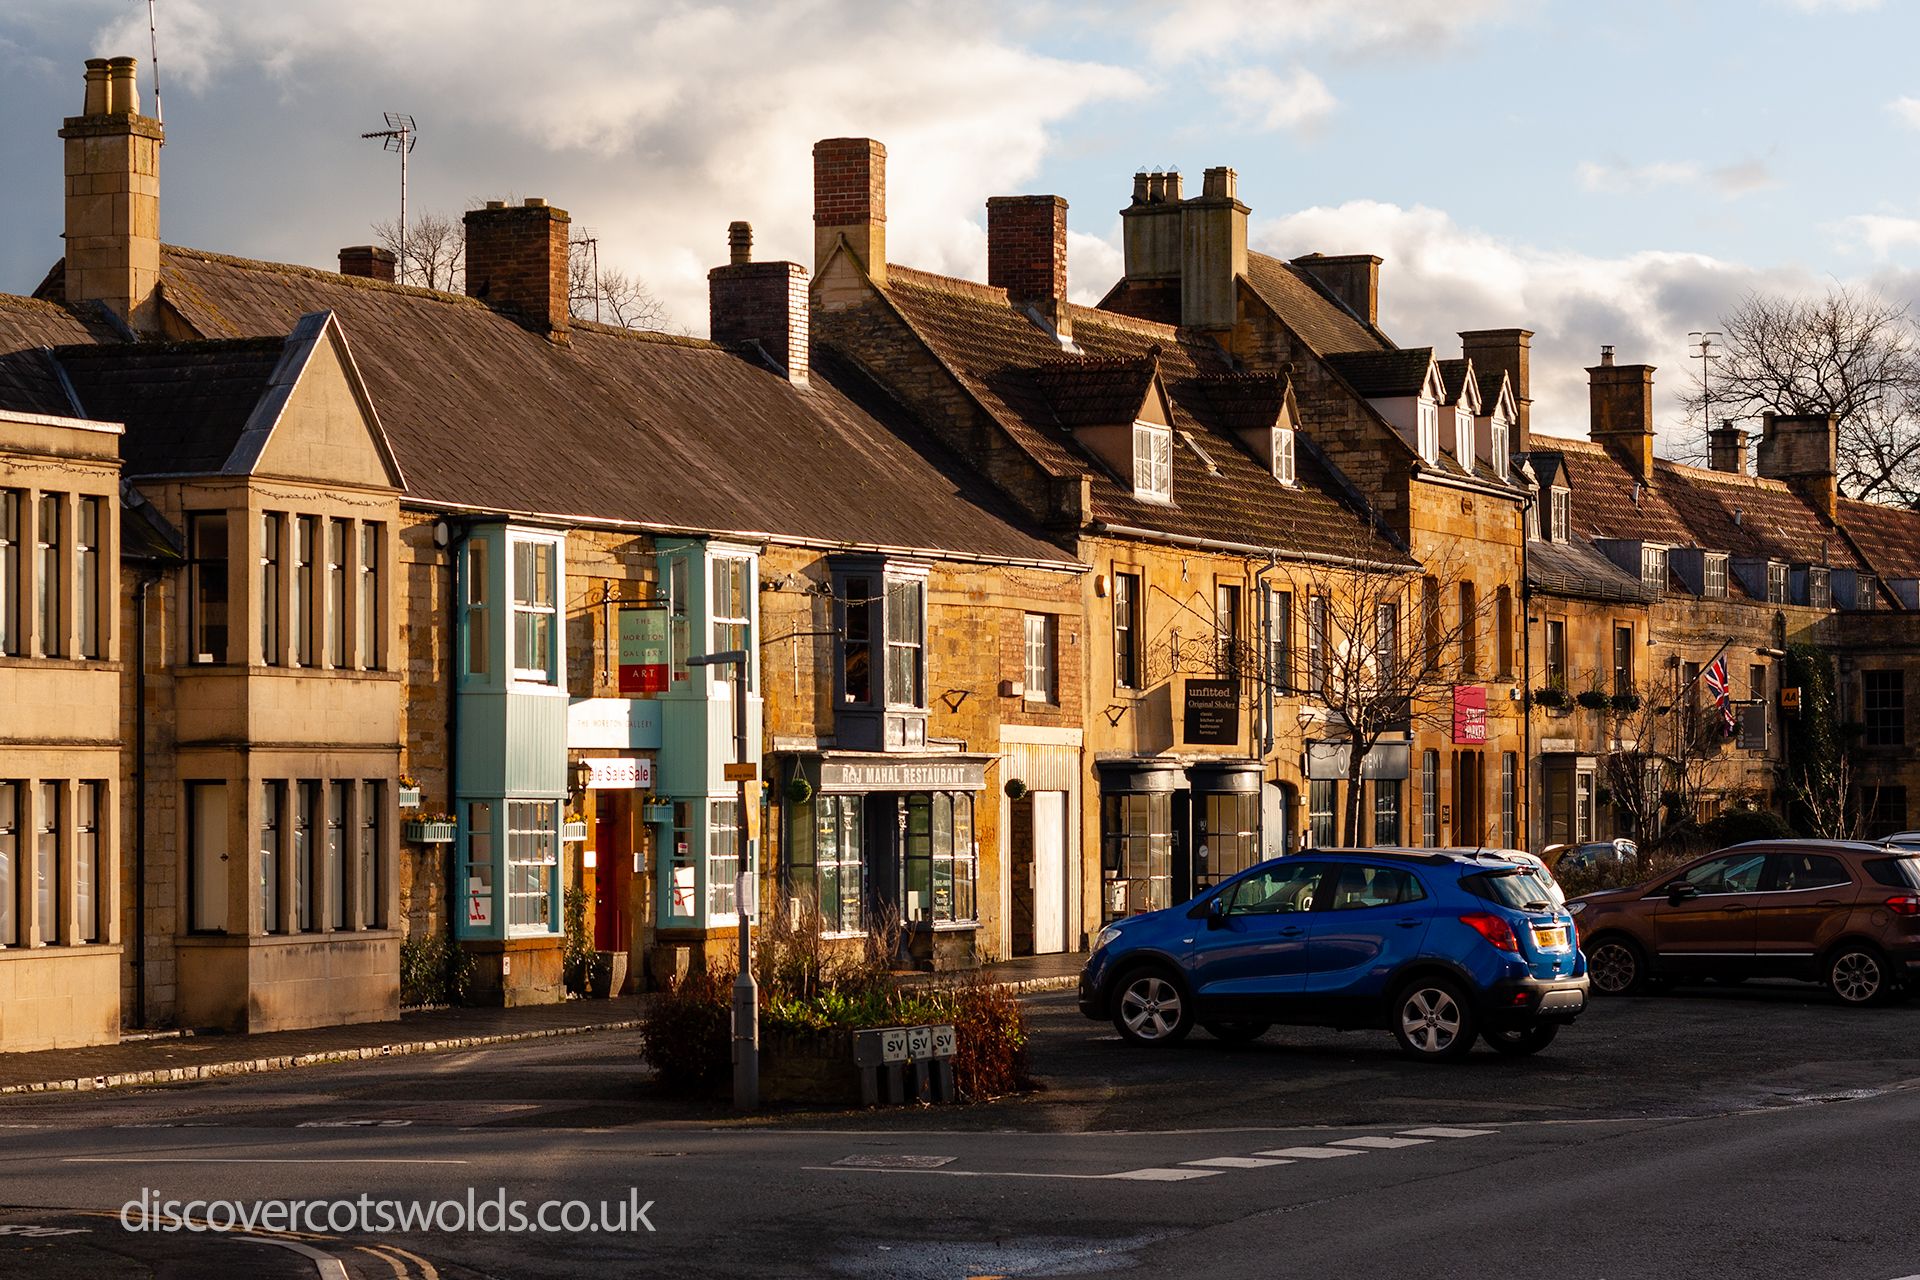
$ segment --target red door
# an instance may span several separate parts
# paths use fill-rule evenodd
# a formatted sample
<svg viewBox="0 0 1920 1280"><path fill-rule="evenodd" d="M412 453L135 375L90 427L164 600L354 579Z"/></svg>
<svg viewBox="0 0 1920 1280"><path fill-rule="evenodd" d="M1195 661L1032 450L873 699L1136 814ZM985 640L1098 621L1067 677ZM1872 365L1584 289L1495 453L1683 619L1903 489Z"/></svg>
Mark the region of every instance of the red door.
<svg viewBox="0 0 1920 1280"><path fill-rule="evenodd" d="M632 801L631 792L604 790L598 792L593 837L595 854L594 899L594 945L597 950L624 952L630 948L629 901L632 872L631 813Z"/></svg>

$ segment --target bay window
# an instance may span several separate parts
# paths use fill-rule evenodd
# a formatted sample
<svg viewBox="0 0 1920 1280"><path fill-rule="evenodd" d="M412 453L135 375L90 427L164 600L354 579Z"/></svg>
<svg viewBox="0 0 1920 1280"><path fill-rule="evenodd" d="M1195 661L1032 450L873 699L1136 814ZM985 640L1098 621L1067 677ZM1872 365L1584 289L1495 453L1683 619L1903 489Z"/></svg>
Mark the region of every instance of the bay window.
<svg viewBox="0 0 1920 1280"><path fill-rule="evenodd" d="M382 927L384 923L382 907L383 899L379 892L379 873L382 854L381 829L385 785L379 780L366 780L361 787L355 872L357 891L357 927L367 929Z"/></svg>
<svg viewBox="0 0 1920 1280"><path fill-rule="evenodd" d="M0 947L17 945L21 942L16 911L20 857L20 824L22 797L22 785L16 782L0 782Z"/></svg>
<svg viewBox="0 0 1920 1280"><path fill-rule="evenodd" d="M873 635L872 620L875 602L872 595L872 580L862 574L845 579L844 614L841 651L843 701L864 706L872 701L873 663Z"/></svg>
<svg viewBox="0 0 1920 1280"><path fill-rule="evenodd" d="M325 660L328 666L337 668L346 665L347 625L346 609L347 587L348 522L340 519L330 519L326 522L325 613Z"/></svg>
<svg viewBox="0 0 1920 1280"><path fill-rule="evenodd" d="M516 679L551 684L557 681L555 645L558 609L554 543L515 538L512 542L513 597L513 670Z"/></svg>
<svg viewBox="0 0 1920 1280"><path fill-rule="evenodd" d="M223 512L191 513L188 518L190 551L189 628L191 661L203 665L227 662L227 614L229 597L228 540L227 515Z"/></svg>
<svg viewBox="0 0 1920 1280"><path fill-rule="evenodd" d="M263 664L280 665L282 661L279 612L278 608L281 576L282 537L284 515L270 512L261 516L258 598L261 625L260 632Z"/></svg>
<svg viewBox="0 0 1920 1280"><path fill-rule="evenodd" d="M95 497L84 497L78 500L77 514L75 606L80 658L98 659L102 654L101 601L101 542L104 532L102 521L103 501Z"/></svg>
<svg viewBox="0 0 1920 1280"><path fill-rule="evenodd" d="M553 932L555 927L554 898L558 862L559 802L546 800L507 800L508 932L513 933Z"/></svg>
<svg viewBox="0 0 1920 1280"><path fill-rule="evenodd" d="M62 924L59 913L60 887L59 835L62 815L62 786L56 782L42 782L38 788L35 846L35 879L36 905L41 942L52 944L62 940Z"/></svg>
<svg viewBox="0 0 1920 1280"><path fill-rule="evenodd" d="M858 932L864 925L863 803L858 795L815 795L809 805L793 806L789 813L786 859L789 890L798 903L803 917L817 911L823 933Z"/></svg>
<svg viewBox="0 0 1920 1280"><path fill-rule="evenodd" d="M383 529L376 523L361 523L358 532L357 664L363 669L378 670L382 663L382 617L381 568Z"/></svg>
<svg viewBox="0 0 1920 1280"><path fill-rule="evenodd" d="M1103 920L1110 920L1172 906L1172 792L1166 791L1145 792L1106 792L1101 796L1102 828Z"/></svg>
<svg viewBox="0 0 1920 1280"><path fill-rule="evenodd" d="M63 501L60 494L42 494L37 504L36 533L36 557L37 573L36 594L41 656L50 657L61 656L66 651L60 617L63 578L61 521Z"/></svg>
<svg viewBox="0 0 1920 1280"><path fill-rule="evenodd" d="M76 783L73 820L74 856L73 869L76 905L76 942L83 944L95 943L100 939L103 883L99 840L101 783L86 781Z"/></svg>
<svg viewBox="0 0 1920 1280"><path fill-rule="evenodd" d="M292 616L294 661L301 666L313 666L313 625L315 593L316 518L311 516L296 517L294 528L294 572L292 582Z"/></svg>
<svg viewBox="0 0 1920 1280"><path fill-rule="evenodd" d="M905 797L905 918L909 923L940 924L975 920L975 859L971 795L965 793L912 793Z"/></svg>
<svg viewBox="0 0 1920 1280"><path fill-rule="evenodd" d="M889 706L920 708L925 706L924 681L922 670L925 622L924 582L893 579L886 583L887 701Z"/></svg>
<svg viewBox="0 0 1920 1280"><path fill-rule="evenodd" d="M735 917L739 908L736 881L742 866L742 833L740 829L738 801L732 799L722 800L708 800L707 867L707 911L709 923L723 923Z"/></svg>
<svg viewBox="0 0 1920 1280"><path fill-rule="evenodd" d="M301 781L294 785L294 815L293 813L295 926L297 931L313 931L316 926L315 902L314 827L319 783L311 781Z"/></svg>
<svg viewBox="0 0 1920 1280"><path fill-rule="evenodd" d="M345 849L347 818L347 784L336 781L326 784L327 802L325 821L325 884L328 897L326 917L329 929L344 930L347 926L347 883Z"/></svg>
<svg viewBox="0 0 1920 1280"><path fill-rule="evenodd" d="M469 802L466 807L466 859L461 885L462 902L457 909L459 917L470 930L488 930L494 925L495 903L493 805L487 802Z"/></svg>
<svg viewBox="0 0 1920 1280"><path fill-rule="evenodd" d="M751 560L736 557L716 556L712 562L712 594L710 602L713 627L711 652L738 651L751 653L750 623L754 573Z"/></svg>
<svg viewBox="0 0 1920 1280"><path fill-rule="evenodd" d="M490 618L491 587L489 578L490 542L475 538L468 541L465 554L465 587L462 599L463 629L465 648L465 671L468 677L486 678L492 674L492 660Z"/></svg>
<svg viewBox="0 0 1920 1280"><path fill-rule="evenodd" d="M267 780L262 783L262 815L259 848L259 892L262 932L269 935L280 932L281 885L280 854L287 783L277 780Z"/></svg>
<svg viewBox="0 0 1920 1280"><path fill-rule="evenodd" d="M192 782L187 785L188 877L190 898L189 929L195 932L224 932L227 925L227 887L226 870L228 863L226 782Z"/></svg>

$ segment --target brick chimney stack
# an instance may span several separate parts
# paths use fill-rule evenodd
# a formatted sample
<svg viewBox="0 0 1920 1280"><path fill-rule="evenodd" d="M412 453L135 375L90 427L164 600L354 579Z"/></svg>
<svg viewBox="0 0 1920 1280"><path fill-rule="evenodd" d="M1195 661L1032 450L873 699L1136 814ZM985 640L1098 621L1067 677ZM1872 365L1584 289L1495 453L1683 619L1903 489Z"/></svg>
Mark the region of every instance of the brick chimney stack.
<svg viewBox="0 0 1920 1280"><path fill-rule="evenodd" d="M1837 418L1828 414L1782 415L1763 413L1763 429L1758 451L1758 475L1784 481L1804 500L1832 521L1837 511Z"/></svg>
<svg viewBox="0 0 1920 1280"><path fill-rule="evenodd" d="M1479 370L1506 372L1514 394L1518 418L1509 447L1515 452L1527 451L1530 428L1530 342L1534 332L1523 329L1514 328L1461 332L1462 354Z"/></svg>
<svg viewBox="0 0 1920 1280"><path fill-rule="evenodd" d="M65 141L65 297L68 302L100 301L137 332L156 335L161 327L155 300L159 270L159 153L165 137L159 121L140 115L134 57L87 60L82 115L67 118L58 134Z"/></svg>
<svg viewBox="0 0 1920 1280"><path fill-rule="evenodd" d="M516 207L495 200L465 214L466 292L557 343L567 342L569 332L569 260L570 218L566 211L549 205L542 199L532 196Z"/></svg>
<svg viewBox="0 0 1920 1280"><path fill-rule="evenodd" d="M1067 304L1067 201L1056 195L996 196L988 199L988 284L1006 290L1013 305L1032 307L1062 338L1071 337L1071 319Z"/></svg>
<svg viewBox="0 0 1920 1280"><path fill-rule="evenodd" d="M1655 430L1652 403L1654 365L1615 365L1612 346L1604 346L1599 364L1588 368L1590 383L1590 439L1605 446L1640 483L1650 483L1653 476L1653 449Z"/></svg>
<svg viewBox="0 0 1920 1280"><path fill-rule="evenodd" d="M1355 314L1371 325L1377 326L1381 258L1373 254L1328 255L1313 253L1293 260L1293 265L1308 272ZM1477 367L1484 367L1472 353L1467 354Z"/></svg>
<svg viewBox="0 0 1920 1280"><path fill-rule="evenodd" d="M396 268L396 255L386 248L370 245L342 247L338 254L341 274L354 277L372 279L390 283L394 283Z"/></svg>
<svg viewBox="0 0 1920 1280"><path fill-rule="evenodd" d="M809 379L809 294L807 269L800 263L779 261L753 262L751 258L752 231L748 222L736 221L729 225L730 264L709 271L710 335L713 342L733 348L753 343L797 387L807 387Z"/></svg>
<svg viewBox="0 0 1920 1280"><path fill-rule="evenodd" d="M1743 475L1748 473L1748 448L1750 437L1748 432L1735 426L1732 421L1727 421L1709 432L1709 457L1711 470Z"/></svg>
<svg viewBox="0 0 1920 1280"><path fill-rule="evenodd" d="M835 138L818 141L813 148L814 171L815 272L821 270L835 248L843 238L873 283L884 285L886 278L885 146L867 138Z"/></svg>

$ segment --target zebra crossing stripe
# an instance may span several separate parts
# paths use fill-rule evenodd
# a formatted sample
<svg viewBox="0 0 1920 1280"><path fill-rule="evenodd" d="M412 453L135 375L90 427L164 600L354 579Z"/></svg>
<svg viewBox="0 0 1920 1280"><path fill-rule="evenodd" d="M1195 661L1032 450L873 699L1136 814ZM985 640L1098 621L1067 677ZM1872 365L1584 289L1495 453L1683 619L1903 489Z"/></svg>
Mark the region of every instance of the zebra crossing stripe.
<svg viewBox="0 0 1920 1280"><path fill-rule="evenodd" d="M1422 1138L1370 1136L1363 1136L1338 1140L1330 1145L1338 1147L1381 1150L1397 1149L1427 1143L1430 1139Z"/></svg>
<svg viewBox="0 0 1920 1280"><path fill-rule="evenodd" d="M1223 1156L1182 1162L1183 1166L1214 1167L1224 1169L1243 1169L1262 1168L1291 1163L1291 1160L1280 1158L1260 1158L1229 1156Z"/></svg>
<svg viewBox="0 0 1920 1280"><path fill-rule="evenodd" d="M1363 1154L1362 1151L1351 1149L1339 1149L1328 1147L1303 1146L1256 1152L1256 1156L1281 1158L1290 1160L1299 1159L1319 1160Z"/></svg>
<svg viewBox="0 0 1920 1280"><path fill-rule="evenodd" d="M1491 1136L1497 1131L1491 1130L1437 1126L1433 1127L1416 1128L1400 1131L1402 1135L1411 1137L1456 1139L1480 1136Z"/></svg>
<svg viewBox="0 0 1920 1280"><path fill-rule="evenodd" d="M1181 1181L1218 1175L1223 1170L1217 1169L1170 1168L1144 1168L1135 1170L1104 1175L1108 1179L1151 1181Z"/></svg>

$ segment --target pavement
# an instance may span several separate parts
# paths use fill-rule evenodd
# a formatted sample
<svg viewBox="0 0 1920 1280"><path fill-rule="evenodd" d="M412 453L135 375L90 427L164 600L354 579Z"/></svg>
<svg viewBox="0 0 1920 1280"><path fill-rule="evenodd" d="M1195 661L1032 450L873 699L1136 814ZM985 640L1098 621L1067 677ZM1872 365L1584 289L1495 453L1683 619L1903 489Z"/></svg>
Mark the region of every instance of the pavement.
<svg viewBox="0 0 1920 1280"><path fill-rule="evenodd" d="M650 1089L632 1030L89 1094L59 1093L0 1099L0 1275L23 1277L306 1274L326 1277L715 1276L946 1277L999 1275L1537 1277L1565 1280L1774 1276L1888 1280L1920 1274L1920 1146L1904 1139L1920 1122L1920 1005L1848 1011L1811 986L1756 983L1599 1003L1539 1057L1511 1061L1481 1049L1457 1065L1406 1062L1386 1034L1279 1028L1249 1047L1224 1046L1201 1033L1165 1049L1133 1049L1058 992L1027 997L1033 1063L1044 1091L980 1106L754 1116L662 1097ZM230 1236L126 1231L113 1217L127 1202L346 1198L462 1204L474 1196L582 1202L581 1213L644 1205L646 1225L547 1234L320 1224L243 1243Z"/></svg>

